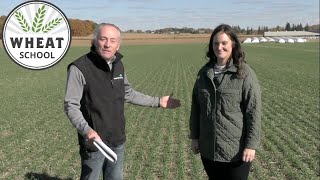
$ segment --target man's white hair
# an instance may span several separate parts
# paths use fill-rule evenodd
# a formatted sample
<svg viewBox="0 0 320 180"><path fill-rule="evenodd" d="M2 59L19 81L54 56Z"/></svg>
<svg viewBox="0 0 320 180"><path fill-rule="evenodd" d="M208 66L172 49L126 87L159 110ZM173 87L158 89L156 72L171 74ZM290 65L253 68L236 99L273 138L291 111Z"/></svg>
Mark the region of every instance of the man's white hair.
<svg viewBox="0 0 320 180"><path fill-rule="evenodd" d="M115 25L111 23L100 23L95 29L93 34L92 43L94 45L97 47L97 42L100 35L100 31L102 27L106 26L110 26L115 28L115 30L116 28L119 34L119 42L121 39L121 32L120 28Z"/></svg>

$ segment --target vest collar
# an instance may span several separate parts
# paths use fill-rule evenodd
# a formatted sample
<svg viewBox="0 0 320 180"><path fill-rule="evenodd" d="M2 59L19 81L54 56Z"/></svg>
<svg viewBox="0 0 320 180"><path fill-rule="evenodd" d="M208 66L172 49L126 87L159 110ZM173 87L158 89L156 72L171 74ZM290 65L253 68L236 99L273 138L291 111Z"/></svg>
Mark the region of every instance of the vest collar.
<svg viewBox="0 0 320 180"><path fill-rule="evenodd" d="M89 59L98 67L106 71L110 71L110 69L105 59L100 56L96 51L96 49L94 45L92 45L90 49L91 50L89 54L88 55ZM116 52L115 55L115 59L112 64L115 64L119 62L124 57L118 52Z"/></svg>

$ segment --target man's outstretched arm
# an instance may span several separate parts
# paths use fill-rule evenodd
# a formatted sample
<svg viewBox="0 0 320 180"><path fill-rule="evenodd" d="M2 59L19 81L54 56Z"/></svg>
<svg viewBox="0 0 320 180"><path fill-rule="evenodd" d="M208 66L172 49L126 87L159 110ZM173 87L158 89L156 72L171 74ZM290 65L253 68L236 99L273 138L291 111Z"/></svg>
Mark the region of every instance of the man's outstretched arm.
<svg viewBox="0 0 320 180"><path fill-rule="evenodd" d="M164 96L160 98L158 97L150 96L134 90L128 81L126 73L124 76L125 92L125 98L126 102L137 105L153 107L171 108L171 109L175 108L180 107L180 100L172 98L172 95L168 96Z"/></svg>

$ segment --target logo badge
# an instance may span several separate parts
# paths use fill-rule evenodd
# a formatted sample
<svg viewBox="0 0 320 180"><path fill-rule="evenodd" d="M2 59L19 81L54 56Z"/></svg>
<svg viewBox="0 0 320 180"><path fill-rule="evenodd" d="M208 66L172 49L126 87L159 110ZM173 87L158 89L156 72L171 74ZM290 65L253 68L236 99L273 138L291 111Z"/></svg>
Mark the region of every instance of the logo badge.
<svg viewBox="0 0 320 180"><path fill-rule="evenodd" d="M119 74L119 76L114 78L114 80L120 79L124 79L123 78L122 74Z"/></svg>
<svg viewBox="0 0 320 180"><path fill-rule="evenodd" d="M43 1L29 1L19 5L14 9L11 12L8 16L3 27L3 44L7 53L15 63L29 69L46 69L56 64L62 59L69 49L71 42L71 33L70 26L66 17L60 9L53 4Z"/></svg>

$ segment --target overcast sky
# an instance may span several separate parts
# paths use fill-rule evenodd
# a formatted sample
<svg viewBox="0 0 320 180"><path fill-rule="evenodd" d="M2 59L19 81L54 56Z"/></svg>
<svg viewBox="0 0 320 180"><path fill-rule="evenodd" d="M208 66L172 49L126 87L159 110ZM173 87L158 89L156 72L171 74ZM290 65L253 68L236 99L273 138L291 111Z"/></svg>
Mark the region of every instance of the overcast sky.
<svg viewBox="0 0 320 180"><path fill-rule="evenodd" d="M226 23L232 25L239 25L241 28L252 27L256 29L260 26L276 27L278 25L285 27L286 22L297 24L302 23L303 27L307 23L310 25L319 24L319 0L225 0L218 1L212 0L112 0L47 0L61 9L68 18L87 20L91 20L98 23L105 22L113 23L119 26L121 30L127 30L131 29L138 30L152 30L169 27L175 27L180 28L184 27L199 28L213 28L222 23ZM25 1L19 0L0 0L0 15L8 15L13 8Z"/></svg>

